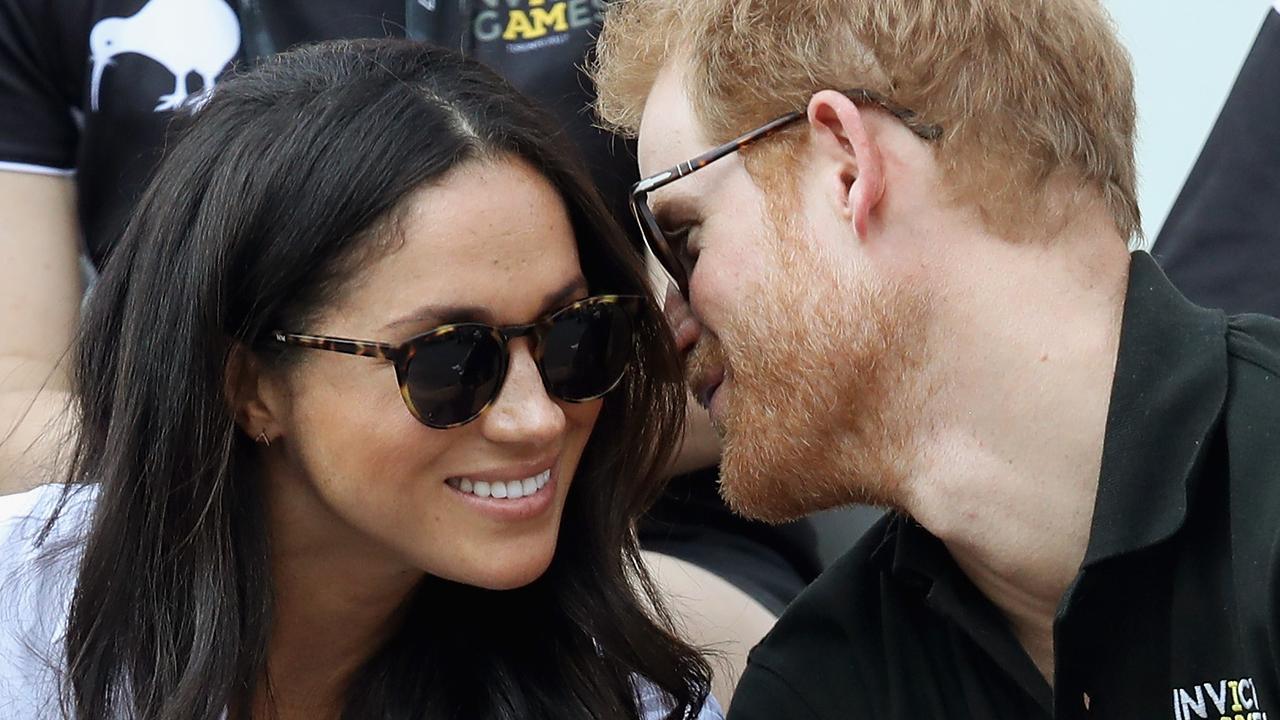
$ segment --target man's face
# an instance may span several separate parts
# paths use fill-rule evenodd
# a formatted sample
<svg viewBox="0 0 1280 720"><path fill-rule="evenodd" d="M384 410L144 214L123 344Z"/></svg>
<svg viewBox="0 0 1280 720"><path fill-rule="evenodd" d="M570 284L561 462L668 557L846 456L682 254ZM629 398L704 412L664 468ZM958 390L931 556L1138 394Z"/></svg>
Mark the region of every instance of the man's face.
<svg viewBox="0 0 1280 720"><path fill-rule="evenodd" d="M721 468L721 491L734 509L745 515L778 522L852 501L894 505L913 437L910 409L920 400L914 369L921 360L927 301L916 289L881 271L861 248L828 189L840 173L828 177L800 161L792 191L765 192L753 180L736 153L659 190L649 199L656 216L669 235L687 232L687 246L696 260L690 278L690 308L702 332L678 327L684 308L673 309L678 339L693 346L687 355L687 374L693 391L707 407L724 440ZM640 128L639 155L642 175L654 174L711 148L688 103L679 72L669 65L654 84Z"/></svg>

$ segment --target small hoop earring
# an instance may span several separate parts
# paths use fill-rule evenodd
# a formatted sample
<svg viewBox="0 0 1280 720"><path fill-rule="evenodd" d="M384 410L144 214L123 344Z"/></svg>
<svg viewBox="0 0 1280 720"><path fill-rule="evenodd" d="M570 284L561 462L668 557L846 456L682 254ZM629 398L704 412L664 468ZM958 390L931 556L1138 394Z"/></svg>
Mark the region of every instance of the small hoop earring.
<svg viewBox="0 0 1280 720"><path fill-rule="evenodd" d="M262 444L269 448L271 446L271 442L270 438L266 434L264 430L259 433L255 439L257 443Z"/></svg>

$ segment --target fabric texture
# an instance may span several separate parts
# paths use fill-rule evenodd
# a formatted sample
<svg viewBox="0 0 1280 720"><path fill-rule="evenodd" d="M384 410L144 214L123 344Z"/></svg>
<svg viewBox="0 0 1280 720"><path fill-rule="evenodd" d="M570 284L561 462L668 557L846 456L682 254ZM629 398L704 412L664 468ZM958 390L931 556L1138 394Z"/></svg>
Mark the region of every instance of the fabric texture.
<svg viewBox="0 0 1280 720"><path fill-rule="evenodd" d="M41 544L40 536L62 496L63 486L47 485L18 495L0 496L0 717L10 720L39 720L58 718L58 682L64 665L62 641L78 559L77 534L89 517L97 491L90 487L71 492L59 522Z"/></svg>

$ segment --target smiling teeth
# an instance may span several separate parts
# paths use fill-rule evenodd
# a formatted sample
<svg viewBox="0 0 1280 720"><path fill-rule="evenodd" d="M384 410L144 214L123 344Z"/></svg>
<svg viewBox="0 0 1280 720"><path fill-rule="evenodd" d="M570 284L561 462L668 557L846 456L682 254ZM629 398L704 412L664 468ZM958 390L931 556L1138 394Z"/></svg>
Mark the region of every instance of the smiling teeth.
<svg viewBox="0 0 1280 720"><path fill-rule="evenodd" d="M474 481L469 478L448 478L447 484L457 490L483 498L517 499L534 494L546 486L550 479L550 468L534 476L520 480L501 482Z"/></svg>

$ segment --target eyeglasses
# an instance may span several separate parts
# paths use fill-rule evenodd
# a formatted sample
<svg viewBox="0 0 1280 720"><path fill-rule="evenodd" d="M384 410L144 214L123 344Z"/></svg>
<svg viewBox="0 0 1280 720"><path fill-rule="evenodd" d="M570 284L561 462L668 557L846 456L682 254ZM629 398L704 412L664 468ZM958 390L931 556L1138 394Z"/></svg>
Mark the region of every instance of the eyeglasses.
<svg viewBox="0 0 1280 720"><path fill-rule="evenodd" d="M331 337L274 332L272 339L277 343L388 360L394 364L402 398L415 419L435 429L450 429L473 421L493 403L501 391L510 361L509 342L520 337L532 337L533 357L549 395L576 404L601 398L621 382L634 352L633 334L645 300L638 295L601 295L579 300L530 324L498 327L480 323L457 323L438 326L399 345Z"/></svg>
<svg viewBox="0 0 1280 720"><path fill-rule="evenodd" d="M633 186L631 193L631 208L646 245L685 299L689 298L689 277L692 271L692 266L682 242L673 242L662 229L648 203L648 194L768 136L806 116L806 111L796 111L775 119L703 154L667 170L645 178ZM856 103L876 105L898 118L916 135L927 141L935 141L943 135L941 126L921 122L915 112L894 103L879 93L864 89L852 89L842 93Z"/></svg>

